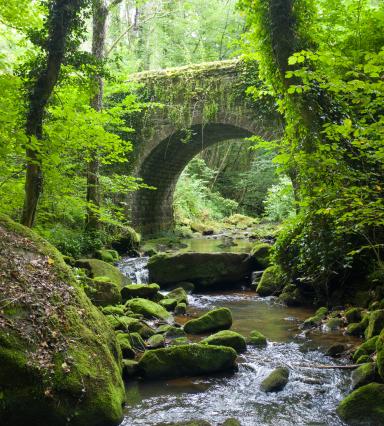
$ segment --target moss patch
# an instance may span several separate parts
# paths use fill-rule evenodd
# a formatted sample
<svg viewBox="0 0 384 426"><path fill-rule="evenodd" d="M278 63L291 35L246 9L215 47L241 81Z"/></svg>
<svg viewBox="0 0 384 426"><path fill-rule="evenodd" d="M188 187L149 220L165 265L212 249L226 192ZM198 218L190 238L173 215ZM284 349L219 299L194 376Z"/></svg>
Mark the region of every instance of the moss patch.
<svg viewBox="0 0 384 426"><path fill-rule="evenodd" d="M219 308L211 311L199 317L199 318L188 321L184 326L184 331L189 334L201 334L219 330L228 329L232 326L232 316L231 311L227 308Z"/></svg>

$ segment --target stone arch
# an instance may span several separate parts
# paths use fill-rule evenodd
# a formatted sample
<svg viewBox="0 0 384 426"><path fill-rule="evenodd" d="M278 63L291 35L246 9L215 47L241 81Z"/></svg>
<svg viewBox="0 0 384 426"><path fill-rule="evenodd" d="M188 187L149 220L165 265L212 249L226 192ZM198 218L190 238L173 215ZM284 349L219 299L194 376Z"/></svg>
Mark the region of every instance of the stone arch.
<svg viewBox="0 0 384 426"><path fill-rule="evenodd" d="M173 209L173 197L176 184L182 172L187 165L199 152L208 147L223 141L246 138L256 134L267 140L271 138L275 132L268 126L264 126L247 119L247 115L235 115L231 117L227 115L220 120L206 124L193 124L190 128L191 136L187 143L182 141L185 136L185 131L167 129L169 133L166 137L160 131L158 141L152 141L152 149L142 156L140 160L136 165L136 176L142 178L146 184L156 187L156 190L142 189L133 194L131 215L133 226L144 234L151 234L172 228L174 222Z"/></svg>

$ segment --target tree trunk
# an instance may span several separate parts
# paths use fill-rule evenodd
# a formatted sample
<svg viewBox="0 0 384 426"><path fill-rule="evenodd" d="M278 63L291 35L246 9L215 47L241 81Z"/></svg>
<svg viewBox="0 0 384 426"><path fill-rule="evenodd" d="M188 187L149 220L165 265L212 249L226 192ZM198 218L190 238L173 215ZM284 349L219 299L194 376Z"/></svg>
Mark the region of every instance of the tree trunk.
<svg viewBox="0 0 384 426"><path fill-rule="evenodd" d="M34 222L38 203L42 190L43 184L42 163L41 154L35 142L42 141L43 118L45 113L46 107L58 79L65 52L67 38L72 28L74 19L79 12L82 6L82 1L64 0L55 0L49 11L47 22L48 29L47 44L47 56L45 62L38 73L35 83L28 96L28 112L26 122L26 132L30 146L26 149L27 165L25 188L25 196L21 222L28 227L32 227Z"/></svg>
<svg viewBox="0 0 384 426"><path fill-rule="evenodd" d="M99 171L100 167L96 152L93 152L91 161L87 165L87 201L88 205L87 209L86 226L87 231L96 231L100 226L98 209L100 208L100 200ZM108 13L108 6L106 0L95 0L93 8L93 27L92 50L92 54L98 61L102 61L105 56L105 50L106 28ZM97 111L101 111L103 107L103 89L104 85L102 76L98 75L94 76L95 93L91 101L91 106Z"/></svg>

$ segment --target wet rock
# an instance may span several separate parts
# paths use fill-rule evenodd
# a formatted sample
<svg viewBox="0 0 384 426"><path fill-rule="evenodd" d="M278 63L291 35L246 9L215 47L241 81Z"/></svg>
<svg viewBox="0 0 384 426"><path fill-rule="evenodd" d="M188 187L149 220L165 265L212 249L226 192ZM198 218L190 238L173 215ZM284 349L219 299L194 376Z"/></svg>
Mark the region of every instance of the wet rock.
<svg viewBox="0 0 384 426"><path fill-rule="evenodd" d="M148 265L150 280L158 283L162 286L171 286L182 281L190 281L197 287L201 289L206 289L214 287L232 286L239 283L245 283L249 284L251 280L251 274L255 267L255 261L245 253L191 253L167 254L163 254L152 257L149 261Z"/></svg>
<svg viewBox="0 0 384 426"><path fill-rule="evenodd" d="M220 346L225 346L233 348L238 353L242 353L246 351L247 347L245 338L239 333L228 330L222 330L202 340L200 343L204 344Z"/></svg>
<svg viewBox="0 0 384 426"><path fill-rule="evenodd" d="M165 346L165 340L163 335L161 334L156 334L149 338L147 342L147 347L151 348L149 349L154 349Z"/></svg>
<svg viewBox="0 0 384 426"><path fill-rule="evenodd" d="M122 364L123 379L127 379L132 378L138 374L138 362L130 359L123 359Z"/></svg>
<svg viewBox="0 0 384 426"><path fill-rule="evenodd" d="M275 295L279 295L282 291L286 283L286 280L282 273L280 268L277 266L270 266L265 270L257 287L256 292L262 297Z"/></svg>
<svg viewBox="0 0 384 426"><path fill-rule="evenodd" d="M282 293L279 295L278 300L279 302L284 304L288 306L300 306L304 304L305 304L305 300L301 293L299 288L296 285L292 284L287 284L283 289Z"/></svg>
<svg viewBox="0 0 384 426"><path fill-rule="evenodd" d="M320 325L322 321L326 316L329 310L325 307L321 307L316 311L315 315L309 318L304 321L303 326L304 328L308 328Z"/></svg>
<svg viewBox="0 0 384 426"><path fill-rule="evenodd" d="M231 348L220 346L215 346L196 344L191 345L171 346L166 348L146 351L139 362L139 368L143 376L148 379L170 378L175 377L193 376L210 374L222 371L235 369L236 365L236 351Z"/></svg>
<svg viewBox="0 0 384 426"><path fill-rule="evenodd" d="M353 355L353 359L356 363L361 356L365 355L369 355L373 354L376 350L376 344L379 337L380 336L375 336L373 337L362 344L357 348Z"/></svg>
<svg viewBox="0 0 384 426"><path fill-rule="evenodd" d="M344 322L343 319L339 318L330 318L325 324L325 325L328 330L334 331L339 329L343 327L344 326Z"/></svg>
<svg viewBox="0 0 384 426"><path fill-rule="evenodd" d="M381 331L384 327L384 310L378 310L371 312L369 316L369 322L367 327L365 331L365 337L366 339L370 339L370 338L380 334Z"/></svg>
<svg viewBox="0 0 384 426"><path fill-rule="evenodd" d="M95 253L95 256L96 258L108 263L113 263L119 260L119 255L117 251L116 250L102 249L101 250L97 250Z"/></svg>
<svg viewBox="0 0 384 426"><path fill-rule="evenodd" d="M360 323L352 323L347 326L346 330L346 334L354 336L363 336L365 330L363 326L360 321Z"/></svg>
<svg viewBox="0 0 384 426"><path fill-rule="evenodd" d="M342 400L337 409L337 412L341 419L349 425L355 426L362 425L367 425L384 426L384 384L374 383L369 384L361 387L354 391L344 399Z"/></svg>
<svg viewBox="0 0 384 426"><path fill-rule="evenodd" d="M362 314L363 310L362 308L358 308L354 307L356 308L351 308L346 311L345 313L345 317L348 324L352 323L356 323L360 322L362 318Z"/></svg>
<svg viewBox="0 0 384 426"><path fill-rule="evenodd" d="M123 302L125 302L129 299L136 298L152 299L158 292L161 287L156 284L131 284L126 286L121 289L121 294Z"/></svg>
<svg viewBox="0 0 384 426"><path fill-rule="evenodd" d="M352 389L356 389L360 387L376 381L380 381L380 377L379 377L375 363L369 362L362 365L352 372Z"/></svg>
<svg viewBox="0 0 384 426"><path fill-rule="evenodd" d="M326 355L332 357L337 358L347 350L347 345L343 344L336 343L329 347L326 353Z"/></svg>
<svg viewBox="0 0 384 426"><path fill-rule="evenodd" d="M259 347L263 347L267 346L267 340L265 336L263 334L256 330L252 330L247 340L247 343L250 345Z"/></svg>
<svg viewBox="0 0 384 426"><path fill-rule="evenodd" d="M274 370L267 378L263 380L260 386L260 389L265 392L278 392L284 389L284 388L288 382L289 372L288 368L281 367Z"/></svg>
<svg viewBox="0 0 384 426"><path fill-rule="evenodd" d="M168 339L175 339L180 337L184 337L186 336L185 332L182 328L169 325L163 325L158 328L157 331L160 334L164 334L165 338Z"/></svg>
<svg viewBox="0 0 384 426"><path fill-rule="evenodd" d="M187 322L184 326L184 331L189 334L201 334L221 330L229 329L232 325L232 316L231 311L227 308L219 308L210 311L196 319L191 320Z"/></svg>
<svg viewBox="0 0 384 426"><path fill-rule="evenodd" d="M255 271L253 272L251 277L252 277L251 287L255 288L256 289L261 279L262 275L264 271L262 270L260 271Z"/></svg>
<svg viewBox="0 0 384 426"><path fill-rule="evenodd" d="M135 313L141 314L147 318L156 318L164 320L168 320L171 316L169 312L163 307L155 302L140 298L130 299L125 305Z"/></svg>

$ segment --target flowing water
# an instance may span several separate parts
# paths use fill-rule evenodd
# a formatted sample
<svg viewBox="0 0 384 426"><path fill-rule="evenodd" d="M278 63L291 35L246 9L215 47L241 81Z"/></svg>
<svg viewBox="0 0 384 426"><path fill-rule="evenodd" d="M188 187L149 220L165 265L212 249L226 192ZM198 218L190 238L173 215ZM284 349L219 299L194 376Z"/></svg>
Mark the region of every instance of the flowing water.
<svg viewBox="0 0 384 426"><path fill-rule="evenodd" d="M210 309L221 306L231 308L234 321L232 330L248 335L251 330L256 329L262 332L269 340L268 347L261 349L249 347L247 352L239 357L239 368L237 372L206 377L187 378L171 380L161 380L153 382L133 381L127 384L128 403L126 409L126 416L121 426L154 425L193 420L205 420L216 426L230 418L237 418L243 426L275 425L279 426L302 425L343 425L335 413L338 402L348 393L350 386L350 371L338 369L324 369L319 367L325 365L344 364L345 360L336 361L326 356L325 351L332 343L339 342L355 345L358 340L333 332L304 333L298 326L302 321L313 313L311 309L299 308L289 308L275 303L273 299L261 299L252 291L227 291L219 294L190 295L188 317L177 317L176 320L181 323ZM287 366L290 370L289 382L282 392L266 394L259 389L260 383L277 366ZM141 269L145 268L145 260L141 257L140 266L132 275L142 274ZM120 267L127 274L130 267L123 261ZM195 338L190 337L192 341L200 340Z"/></svg>

